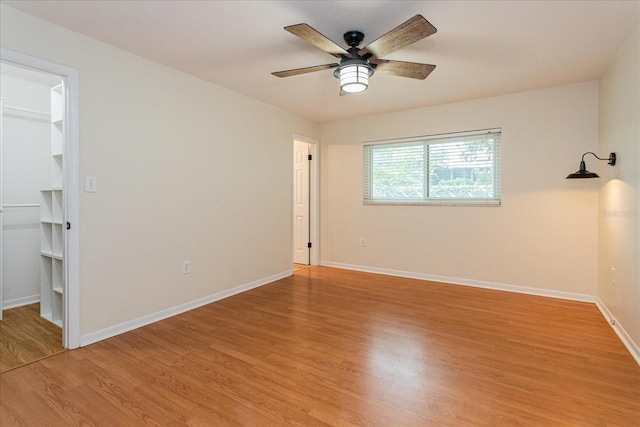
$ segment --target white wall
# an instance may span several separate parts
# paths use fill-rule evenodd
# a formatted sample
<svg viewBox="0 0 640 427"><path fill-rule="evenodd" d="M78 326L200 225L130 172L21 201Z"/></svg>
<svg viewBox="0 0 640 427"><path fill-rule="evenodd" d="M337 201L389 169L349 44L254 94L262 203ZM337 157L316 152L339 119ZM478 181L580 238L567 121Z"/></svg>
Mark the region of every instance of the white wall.
<svg viewBox="0 0 640 427"><path fill-rule="evenodd" d="M600 82L600 127L599 154L605 156L615 151L619 159L615 167L600 164L600 175L604 178L599 192L599 253L598 295L610 313L617 321L617 328L625 338L634 342L636 358L640 362L640 85L640 28L637 24L634 30L616 54ZM611 283L611 267L616 268L616 284Z"/></svg>
<svg viewBox="0 0 640 427"><path fill-rule="evenodd" d="M50 187L51 175L50 120L48 115L50 111L50 88L54 85L45 82L54 81L52 77L39 76L30 71L20 70L2 63L0 67L0 95L3 100L3 154L2 158L4 178L3 193L4 204L36 204L40 202L40 190ZM22 208L6 208L3 214L3 296L2 307L9 308L39 301L40 295L40 216L38 208L26 207ZM41 112L46 114L34 114L22 112L13 107Z"/></svg>
<svg viewBox="0 0 640 427"><path fill-rule="evenodd" d="M597 149L598 127L598 82L587 82L573 85L329 123L321 126L322 156L322 261L327 263L416 274L455 282L526 287L570 293L572 297L595 295L597 270L597 184L591 180L565 180L566 175L578 169L581 153ZM362 205L362 141L368 141L480 129L502 127L502 207L379 206ZM359 247L360 237L366 237L366 247Z"/></svg>
<svg viewBox="0 0 640 427"><path fill-rule="evenodd" d="M96 175L98 193L80 193L80 329L82 335L97 334L108 328L241 286L291 271L292 246L291 219L292 192L291 151L292 132L316 138L317 124L169 68L2 6L0 42L6 48L78 69L80 77L80 175ZM192 273L182 275L182 260L191 259Z"/></svg>

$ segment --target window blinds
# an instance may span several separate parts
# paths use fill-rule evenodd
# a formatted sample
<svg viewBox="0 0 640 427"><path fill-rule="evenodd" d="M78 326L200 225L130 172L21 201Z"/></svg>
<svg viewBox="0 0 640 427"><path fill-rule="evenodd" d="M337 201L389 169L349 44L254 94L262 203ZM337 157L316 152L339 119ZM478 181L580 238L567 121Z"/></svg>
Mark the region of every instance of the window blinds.
<svg viewBox="0 0 640 427"><path fill-rule="evenodd" d="M372 142L363 144L363 198L365 203L496 205L500 205L500 143L501 129L496 129L422 137L400 140Z"/></svg>

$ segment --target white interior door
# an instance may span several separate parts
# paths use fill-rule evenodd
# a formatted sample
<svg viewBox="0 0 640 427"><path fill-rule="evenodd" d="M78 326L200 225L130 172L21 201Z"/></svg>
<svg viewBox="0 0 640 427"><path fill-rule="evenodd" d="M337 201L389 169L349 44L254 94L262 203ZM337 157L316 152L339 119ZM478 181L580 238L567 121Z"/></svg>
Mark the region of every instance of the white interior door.
<svg viewBox="0 0 640 427"><path fill-rule="evenodd" d="M294 254L293 258L295 263L308 265L310 260L309 256L310 252L308 245L310 241L309 202L309 144L294 139L294 174L293 215L294 233L293 231L294 243Z"/></svg>

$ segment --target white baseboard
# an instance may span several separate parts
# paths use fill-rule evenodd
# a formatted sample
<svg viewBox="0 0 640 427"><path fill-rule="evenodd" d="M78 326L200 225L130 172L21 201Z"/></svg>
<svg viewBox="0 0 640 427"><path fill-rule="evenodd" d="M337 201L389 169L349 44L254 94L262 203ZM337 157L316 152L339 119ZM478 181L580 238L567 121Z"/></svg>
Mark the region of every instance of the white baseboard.
<svg viewBox="0 0 640 427"><path fill-rule="evenodd" d="M2 309L7 310L9 309L23 306L40 302L40 295L39 294L3 301L2 304Z"/></svg>
<svg viewBox="0 0 640 427"><path fill-rule="evenodd" d="M430 281L488 289L542 296L569 300L583 302L595 303L595 296L586 294L575 293L546 289L528 287L481 281L476 280L411 272L386 269L364 266L322 261L320 265L332 267L374 273Z"/></svg>
<svg viewBox="0 0 640 427"><path fill-rule="evenodd" d="M640 365L640 347L633 340L621 324L612 314L600 298L597 298L595 303L598 308L604 317L638 364Z"/></svg>
<svg viewBox="0 0 640 427"><path fill-rule="evenodd" d="M189 302L138 318L128 321L94 332L80 336L80 346L86 346L97 342L147 325L185 312L229 297L273 282L292 275L292 269L249 283L242 285L223 291Z"/></svg>

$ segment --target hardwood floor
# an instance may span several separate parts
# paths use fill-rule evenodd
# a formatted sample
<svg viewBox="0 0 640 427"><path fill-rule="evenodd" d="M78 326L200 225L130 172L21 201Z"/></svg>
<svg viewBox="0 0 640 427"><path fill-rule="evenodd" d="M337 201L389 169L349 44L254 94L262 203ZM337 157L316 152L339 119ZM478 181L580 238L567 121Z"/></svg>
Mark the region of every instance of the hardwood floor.
<svg viewBox="0 0 640 427"><path fill-rule="evenodd" d="M0 425L35 426L103 425L108 426L466 426L638 426L640 415L640 369L593 304L575 302L311 266L290 277L78 350L68 351L0 375Z"/></svg>
<svg viewBox="0 0 640 427"><path fill-rule="evenodd" d="M3 318L0 322L0 373L49 356L64 351L62 344L62 329L40 317L40 305L36 303L3 311Z"/></svg>
<svg viewBox="0 0 640 427"><path fill-rule="evenodd" d="M294 263L293 266L293 272L295 273L302 269L309 267L309 265L305 264L298 264Z"/></svg>

